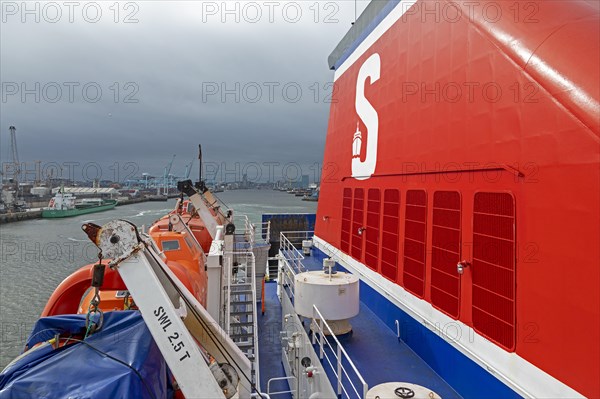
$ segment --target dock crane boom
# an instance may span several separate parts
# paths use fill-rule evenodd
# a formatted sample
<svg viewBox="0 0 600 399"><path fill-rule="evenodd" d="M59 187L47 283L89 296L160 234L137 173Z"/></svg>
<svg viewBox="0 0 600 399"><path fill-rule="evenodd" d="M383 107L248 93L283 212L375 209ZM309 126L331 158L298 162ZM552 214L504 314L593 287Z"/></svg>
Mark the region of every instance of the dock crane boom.
<svg viewBox="0 0 600 399"><path fill-rule="evenodd" d="M168 177L172 168L173 163L176 156L175 153L172 157L171 161L165 166L164 177L163 183L164 185L164 190L163 194L168 195Z"/></svg>
<svg viewBox="0 0 600 399"><path fill-rule="evenodd" d="M10 126L9 129L10 133L11 147L11 152L13 168L14 168L13 179L16 191L18 190L19 181L20 175L20 165L18 153L16 134L16 130L15 126Z"/></svg>
<svg viewBox="0 0 600 399"><path fill-rule="evenodd" d="M192 161L188 164L186 164L185 171L184 173L183 180L188 180L189 178L190 173L193 166L194 161L192 158Z"/></svg>

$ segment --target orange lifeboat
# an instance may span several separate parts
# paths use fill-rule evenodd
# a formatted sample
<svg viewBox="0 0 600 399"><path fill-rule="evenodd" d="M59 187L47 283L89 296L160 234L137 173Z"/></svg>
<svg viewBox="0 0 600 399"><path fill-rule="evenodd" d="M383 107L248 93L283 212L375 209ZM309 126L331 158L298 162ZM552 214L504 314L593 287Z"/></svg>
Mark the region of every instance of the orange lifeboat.
<svg viewBox="0 0 600 399"><path fill-rule="evenodd" d="M169 231L169 215L177 213L180 214L183 220L188 226L205 253L209 253L212 240L209 232L206 228L204 222L199 215L191 201L187 200L183 201L179 200L175 209L154 223L154 224L149 230L151 235L154 233L161 231ZM226 216L221 213L217 207L208 207L212 215L216 220L218 224L223 225L227 224Z"/></svg>
<svg viewBox="0 0 600 399"><path fill-rule="evenodd" d="M161 219L152 226L149 232L151 237L165 257L165 262L170 269L203 306L206 306L207 288L207 277L205 265L204 245L198 246L197 240L202 239L209 249L211 239L201 220L197 217L192 217L188 225L191 229L193 237L187 232L181 232L169 231L168 226L168 219ZM62 314L87 313L94 294L91 285L94 264L89 264L79 269L64 280L55 290L48 301L42 313L42 317ZM103 311L110 311L136 309L134 298L131 298L124 283L117 272L106 267L104 273L104 281L99 291L100 303L99 308ZM110 260L104 259L102 263L107 266ZM163 230L163 223L167 228Z"/></svg>

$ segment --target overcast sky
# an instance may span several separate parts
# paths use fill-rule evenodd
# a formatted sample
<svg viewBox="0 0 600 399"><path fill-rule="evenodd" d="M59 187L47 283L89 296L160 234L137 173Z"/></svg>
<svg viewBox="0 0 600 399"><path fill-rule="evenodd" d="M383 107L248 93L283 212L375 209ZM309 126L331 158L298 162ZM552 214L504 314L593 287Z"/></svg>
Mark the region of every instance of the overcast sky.
<svg viewBox="0 0 600 399"><path fill-rule="evenodd" d="M102 178L111 178L114 172L105 165L118 161L121 176L131 171L123 166L126 161L136 162L140 172L160 173L173 154L177 154L172 172L181 174L186 164L196 157L196 145L202 143L207 162L296 162L304 165L321 162L329 109L328 98L334 73L328 70L327 57L351 26L355 16L355 1L239 2L161 1L115 2L29 3L2 1L2 21L0 35L0 74L2 85L0 121L2 162L9 161L9 126L16 125L21 163L41 160L42 164L92 161L102 164ZM357 1L358 14L366 7L367 1Z"/></svg>

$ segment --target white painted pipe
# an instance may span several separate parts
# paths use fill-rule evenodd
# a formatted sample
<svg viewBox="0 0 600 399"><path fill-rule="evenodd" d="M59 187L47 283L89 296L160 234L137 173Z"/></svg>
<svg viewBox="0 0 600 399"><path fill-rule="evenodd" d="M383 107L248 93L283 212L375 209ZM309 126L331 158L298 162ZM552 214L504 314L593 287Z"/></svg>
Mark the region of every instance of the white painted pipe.
<svg viewBox="0 0 600 399"><path fill-rule="evenodd" d="M217 226L216 227L216 234L214 240L215 241L217 241L222 240L224 227L225 226L219 225Z"/></svg>

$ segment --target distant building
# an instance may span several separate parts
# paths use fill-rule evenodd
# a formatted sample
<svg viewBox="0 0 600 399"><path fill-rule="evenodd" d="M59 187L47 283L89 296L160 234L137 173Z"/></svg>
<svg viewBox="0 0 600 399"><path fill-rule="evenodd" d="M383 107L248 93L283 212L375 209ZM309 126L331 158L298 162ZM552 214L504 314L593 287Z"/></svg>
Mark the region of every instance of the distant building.
<svg viewBox="0 0 600 399"><path fill-rule="evenodd" d="M300 188L305 189L307 189L309 186L309 175L302 175L301 181L300 184Z"/></svg>

